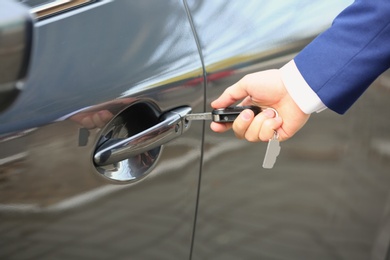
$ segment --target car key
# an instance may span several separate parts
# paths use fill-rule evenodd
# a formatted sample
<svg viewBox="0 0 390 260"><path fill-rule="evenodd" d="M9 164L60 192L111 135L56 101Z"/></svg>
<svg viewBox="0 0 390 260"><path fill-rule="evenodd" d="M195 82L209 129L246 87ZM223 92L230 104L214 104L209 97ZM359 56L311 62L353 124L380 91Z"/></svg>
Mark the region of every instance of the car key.
<svg viewBox="0 0 390 260"><path fill-rule="evenodd" d="M251 109L254 113L256 115L262 111L260 107L254 106L237 106L233 107L229 107L220 109L215 109L211 112L190 114L186 115L185 120L212 120L216 122L222 123L233 122L243 110L247 109ZM267 148L263 163L263 168L268 169L272 169L276 161L276 159L279 154L281 149L279 141L277 132L275 131L273 138L268 141ZM275 111L276 116L279 116L276 110L272 108L269 108Z"/></svg>
<svg viewBox="0 0 390 260"><path fill-rule="evenodd" d="M254 113L256 115L260 113L261 112L261 108L256 106L233 106L235 107L230 107L218 109L214 109L212 112L200 113L189 114L185 116L185 119L190 121L195 120L211 120L215 122L222 123L226 123L233 122L243 110L247 109L251 109Z"/></svg>
<svg viewBox="0 0 390 260"><path fill-rule="evenodd" d="M281 149L280 144L278 139L278 135L276 131L275 131L272 139L269 140L267 147L266 152L263 163L263 168L270 169L272 169L276 161L276 159L279 154Z"/></svg>

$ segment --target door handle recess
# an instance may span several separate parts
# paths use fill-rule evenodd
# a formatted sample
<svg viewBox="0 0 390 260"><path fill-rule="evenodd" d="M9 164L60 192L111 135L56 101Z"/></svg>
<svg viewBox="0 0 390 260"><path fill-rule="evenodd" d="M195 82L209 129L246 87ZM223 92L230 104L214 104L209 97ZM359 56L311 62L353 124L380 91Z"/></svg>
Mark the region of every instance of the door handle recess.
<svg viewBox="0 0 390 260"><path fill-rule="evenodd" d="M119 138L109 139L98 147L94 155L94 163L98 166L102 166L114 164L158 147L182 135L189 127L190 122L185 120L185 115L189 114L192 111L190 107L180 107L166 113L161 116L161 122L139 133L127 138Z"/></svg>

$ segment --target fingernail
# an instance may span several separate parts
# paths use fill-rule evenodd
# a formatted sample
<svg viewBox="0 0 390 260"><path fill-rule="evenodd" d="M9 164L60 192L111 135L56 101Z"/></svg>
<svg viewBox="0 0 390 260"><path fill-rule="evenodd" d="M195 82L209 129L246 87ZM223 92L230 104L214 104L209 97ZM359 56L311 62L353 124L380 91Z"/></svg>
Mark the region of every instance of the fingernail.
<svg viewBox="0 0 390 260"><path fill-rule="evenodd" d="M241 118L246 121L247 121L251 120L252 116L252 113L250 111L244 110L241 114Z"/></svg>
<svg viewBox="0 0 390 260"><path fill-rule="evenodd" d="M275 117L275 112L271 109L267 109L264 111L264 115L269 118L271 118Z"/></svg>

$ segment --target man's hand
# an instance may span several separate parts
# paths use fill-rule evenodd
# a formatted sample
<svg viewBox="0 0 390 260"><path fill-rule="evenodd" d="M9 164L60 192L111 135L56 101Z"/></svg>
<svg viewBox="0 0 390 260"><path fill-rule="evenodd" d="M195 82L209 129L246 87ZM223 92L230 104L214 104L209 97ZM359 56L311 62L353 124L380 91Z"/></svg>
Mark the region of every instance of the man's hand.
<svg viewBox="0 0 390 260"><path fill-rule="evenodd" d="M224 132L232 128L238 138L247 140L251 142L267 141L273 137L275 131L277 131L279 141L283 141L288 139L294 135L307 121L310 115L303 113L288 93L283 83L279 70L268 70L247 75L235 84L226 89L220 97L211 103L212 108L223 108L232 105L238 101L242 100L240 105L256 105L263 108L270 107L278 111L279 117L276 116L273 110L266 109L255 117L251 110L244 110L237 118L233 124L224 124L212 122L210 126L213 131L218 132Z"/></svg>

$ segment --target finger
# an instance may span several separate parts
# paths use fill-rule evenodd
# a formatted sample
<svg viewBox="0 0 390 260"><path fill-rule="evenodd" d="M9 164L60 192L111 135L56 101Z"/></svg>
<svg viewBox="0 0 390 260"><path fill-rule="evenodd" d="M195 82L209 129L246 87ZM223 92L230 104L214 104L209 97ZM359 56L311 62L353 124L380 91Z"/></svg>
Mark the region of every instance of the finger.
<svg viewBox="0 0 390 260"><path fill-rule="evenodd" d="M241 112L239 116L237 117L233 123L232 127L235 134L237 138L242 139L245 137L246 132L252 121L254 117L254 113L253 111L249 109L245 109L245 110Z"/></svg>
<svg viewBox="0 0 390 260"><path fill-rule="evenodd" d="M275 117L275 113L274 111L270 109L266 109L255 117L251 124L248 128L247 132L245 134L245 139L249 141L250 142L257 142L261 141L260 137L260 133L264 123L267 119L270 119Z"/></svg>
<svg viewBox="0 0 390 260"><path fill-rule="evenodd" d="M99 116L102 122L104 122L104 125L103 126L111 120L114 116L110 111L106 110L103 110L98 112L99 114Z"/></svg>
<svg viewBox="0 0 390 260"><path fill-rule="evenodd" d="M230 123L221 123L211 122L210 127L214 132L221 133L228 131L230 128L231 130L232 124Z"/></svg>
<svg viewBox="0 0 390 260"><path fill-rule="evenodd" d="M267 119L264 121L260 131L259 134L258 138L262 141L268 141L273 138L275 131L276 131L281 127L282 123L282 119L281 117L277 117L275 118L271 118Z"/></svg>
<svg viewBox="0 0 390 260"><path fill-rule="evenodd" d="M88 129L92 129L95 128L95 125L91 117L89 116L87 116L83 118L80 122L80 124L84 127Z"/></svg>
<svg viewBox="0 0 390 260"><path fill-rule="evenodd" d="M95 127L100 128L104 127L107 122L111 119L112 115L109 111L105 110L101 110L94 114L93 113L92 120L93 122Z"/></svg>
<svg viewBox="0 0 390 260"><path fill-rule="evenodd" d="M269 120L273 119L276 115L274 110L270 109L266 109L255 117L252 123L248 129L245 135L245 139L251 142L268 141L269 139L270 138L267 139L269 133L271 133L271 137L272 137L274 129L280 128L278 127L280 126L275 126L275 128L270 128L271 125L272 127L277 124L270 124ZM263 124L266 123L266 125Z"/></svg>
<svg viewBox="0 0 390 260"><path fill-rule="evenodd" d="M252 97L250 96L248 96L244 98L238 105L239 106L246 106L257 105L252 101Z"/></svg>
<svg viewBox="0 0 390 260"><path fill-rule="evenodd" d="M246 84L243 83L242 79L235 84L227 88L221 95L221 96L212 102L211 105L214 108L221 108L229 106L240 100L241 100L249 95L246 89Z"/></svg>

